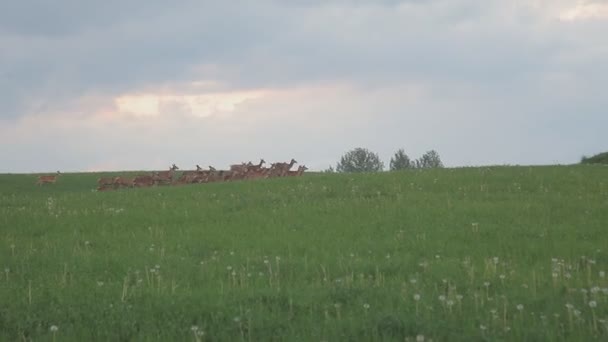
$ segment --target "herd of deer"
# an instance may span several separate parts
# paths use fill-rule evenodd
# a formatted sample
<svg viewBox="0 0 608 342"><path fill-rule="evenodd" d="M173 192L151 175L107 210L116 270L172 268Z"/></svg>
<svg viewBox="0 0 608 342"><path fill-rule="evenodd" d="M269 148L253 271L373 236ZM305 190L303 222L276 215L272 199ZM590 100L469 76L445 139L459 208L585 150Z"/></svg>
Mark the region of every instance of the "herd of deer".
<svg viewBox="0 0 608 342"><path fill-rule="evenodd" d="M301 166L295 171L290 170L296 162L293 158L289 163L273 163L269 169L262 166L266 162L262 159L259 164L246 163L231 165L229 170L217 170L210 165L208 170L203 169L198 165L196 165L196 170L188 171L183 171L179 177L175 178L178 168L174 163L168 171L155 172L151 174L143 175L139 175L133 178L118 177L104 178L98 179L98 191L113 190L115 189L137 187L147 187L157 185L178 185L230 181L235 180L293 176L301 176L306 169L306 166Z"/></svg>

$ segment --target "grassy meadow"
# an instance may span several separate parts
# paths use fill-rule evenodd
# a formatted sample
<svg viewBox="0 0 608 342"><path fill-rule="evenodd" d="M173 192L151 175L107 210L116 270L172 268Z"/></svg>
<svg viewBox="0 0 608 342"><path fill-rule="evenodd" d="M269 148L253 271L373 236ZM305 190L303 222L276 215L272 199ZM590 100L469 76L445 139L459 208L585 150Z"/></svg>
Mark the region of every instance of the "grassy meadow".
<svg viewBox="0 0 608 342"><path fill-rule="evenodd" d="M373 174L306 174L302 177L95 192L97 174L63 174L54 185L36 186L36 175L0 175L0 341L356 341L608 341L608 181L608 167L588 166L494 167L431 170Z"/></svg>

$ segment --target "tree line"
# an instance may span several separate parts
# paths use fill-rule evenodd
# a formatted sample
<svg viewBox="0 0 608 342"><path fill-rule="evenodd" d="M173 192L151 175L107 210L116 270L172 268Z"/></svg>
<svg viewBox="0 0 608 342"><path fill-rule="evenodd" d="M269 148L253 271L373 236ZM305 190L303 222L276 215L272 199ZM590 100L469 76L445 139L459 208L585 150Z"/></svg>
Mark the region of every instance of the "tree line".
<svg viewBox="0 0 608 342"><path fill-rule="evenodd" d="M360 172L379 172L383 171L385 167L378 154L364 148L359 147L345 153L340 159L335 168L330 166L325 172L339 172L343 173ZM392 171L411 169L419 169L440 168L444 167L439 155L435 150L426 151L420 158L412 160L406 153L404 149L399 149L390 160L389 169Z"/></svg>

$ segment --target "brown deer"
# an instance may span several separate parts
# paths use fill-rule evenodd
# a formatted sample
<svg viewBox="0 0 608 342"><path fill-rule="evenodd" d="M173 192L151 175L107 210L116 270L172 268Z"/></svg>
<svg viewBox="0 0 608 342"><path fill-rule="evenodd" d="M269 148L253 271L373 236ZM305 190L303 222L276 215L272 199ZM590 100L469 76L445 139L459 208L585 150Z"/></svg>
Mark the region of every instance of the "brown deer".
<svg viewBox="0 0 608 342"><path fill-rule="evenodd" d="M97 180L97 183L99 187L100 188L104 187L104 191L108 186L113 186L115 177L111 177L113 178L108 177L106 178L102 177Z"/></svg>
<svg viewBox="0 0 608 342"><path fill-rule="evenodd" d="M38 178L37 185L50 184L54 184L59 176L60 175L62 174L58 170L56 175L44 175L38 176Z"/></svg>
<svg viewBox="0 0 608 342"><path fill-rule="evenodd" d="M168 171L165 171L155 172L153 176L154 176L155 182L158 184L164 184L171 183L175 171L179 169L175 164L172 164L172 165Z"/></svg>
<svg viewBox="0 0 608 342"><path fill-rule="evenodd" d="M155 177L154 177L150 175L138 175L140 176L136 176L133 180L133 186L136 187L141 187L152 186L156 183L155 181Z"/></svg>
<svg viewBox="0 0 608 342"><path fill-rule="evenodd" d="M306 166L302 165L298 167L297 171L289 171L287 172L287 176L301 176L304 172L305 171L309 169Z"/></svg>
<svg viewBox="0 0 608 342"><path fill-rule="evenodd" d="M120 188L121 187L125 187L129 188L134 186L134 179L130 178L116 177L113 180L113 185Z"/></svg>
<svg viewBox="0 0 608 342"><path fill-rule="evenodd" d="M262 165L265 163L266 163L264 159L261 159L259 164L258 165L254 165L250 163L248 163L247 168L247 172L254 172L258 171L262 169Z"/></svg>
<svg viewBox="0 0 608 342"><path fill-rule="evenodd" d="M291 163L273 163L271 166L271 176L277 176L281 177L287 175L288 172L291 168L297 162L296 160L292 158L290 162Z"/></svg>

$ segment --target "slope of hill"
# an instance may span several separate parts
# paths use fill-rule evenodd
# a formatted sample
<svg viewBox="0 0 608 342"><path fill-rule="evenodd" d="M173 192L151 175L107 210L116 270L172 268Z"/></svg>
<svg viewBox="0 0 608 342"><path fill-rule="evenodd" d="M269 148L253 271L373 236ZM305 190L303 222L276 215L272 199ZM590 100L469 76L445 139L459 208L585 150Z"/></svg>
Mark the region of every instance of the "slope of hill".
<svg viewBox="0 0 608 342"><path fill-rule="evenodd" d="M604 167L563 166L559 167L496 167L415 171L375 174L312 174L296 178L95 192L97 174L64 174L53 184L36 187L34 175L0 175L0 340L229 340L416 340L417 336L435 340L591 340L608 338L608 280L604 272L608 269L608 186Z"/></svg>

